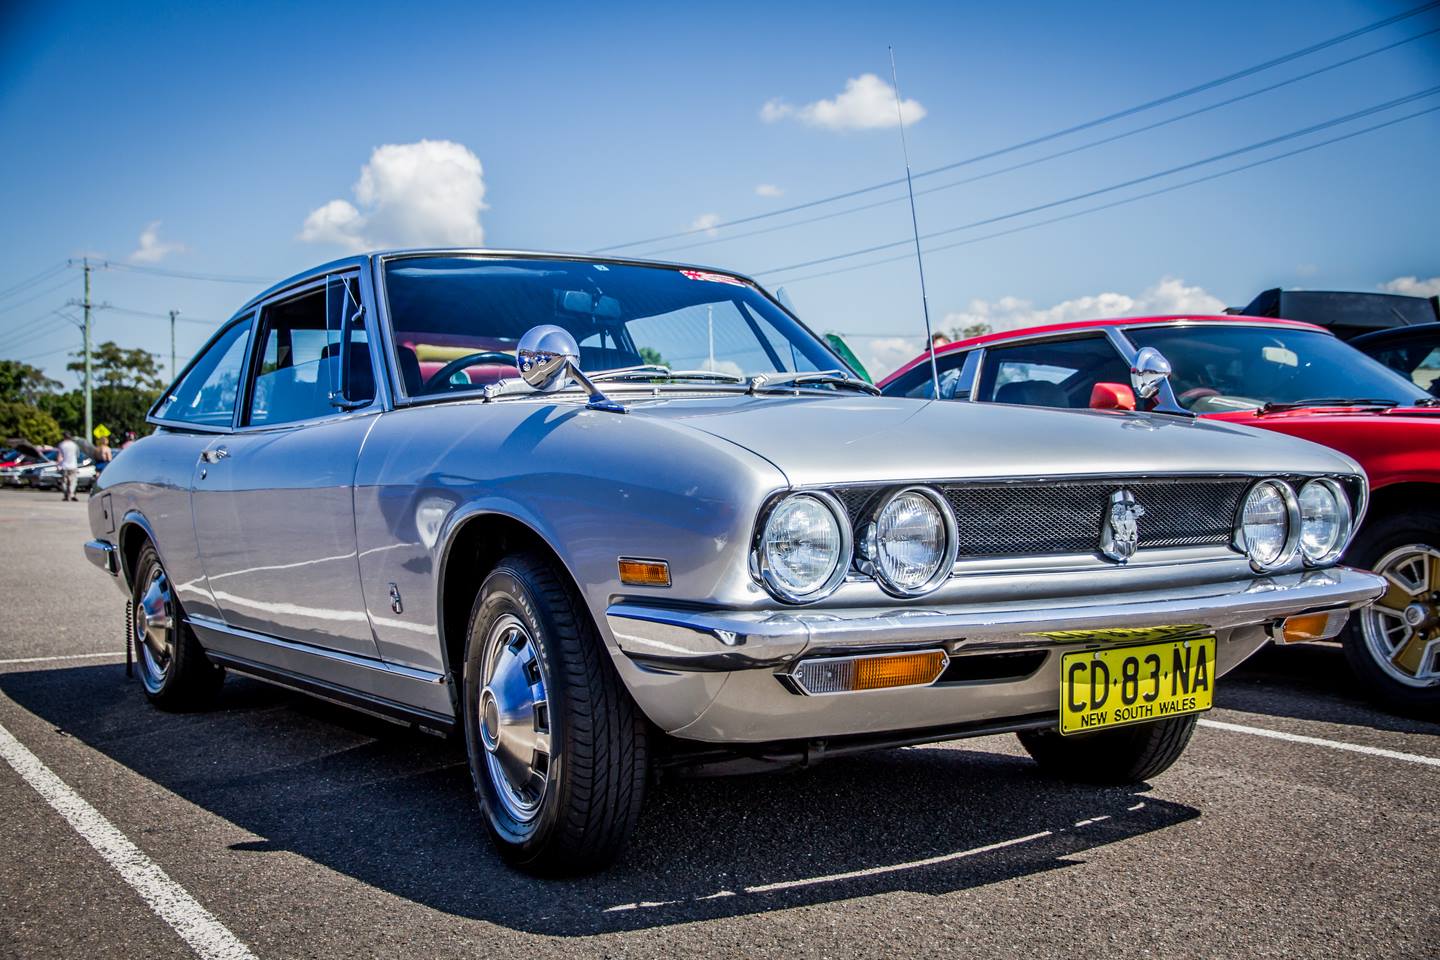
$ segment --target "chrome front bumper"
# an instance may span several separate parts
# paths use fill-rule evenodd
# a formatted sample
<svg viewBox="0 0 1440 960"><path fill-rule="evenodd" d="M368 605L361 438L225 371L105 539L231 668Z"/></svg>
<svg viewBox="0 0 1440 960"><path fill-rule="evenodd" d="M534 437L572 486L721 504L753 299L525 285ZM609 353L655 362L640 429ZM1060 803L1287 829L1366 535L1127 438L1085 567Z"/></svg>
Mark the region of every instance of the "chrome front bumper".
<svg viewBox="0 0 1440 960"><path fill-rule="evenodd" d="M86 556L93 564L112 576L119 578L118 547L105 540L92 540L84 543L84 551Z"/></svg>
<svg viewBox="0 0 1440 960"><path fill-rule="evenodd" d="M922 728L1058 710L1058 666L1053 655L1030 676L1010 680L934 685L824 697L805 697L792 692L776 678L801 658L883 650L944 647L952 657L980 653L1073 650L1144 639L1144 631L1177 628L1216 635L1218 672L1224 674L1265 643L1283 618L1303 613L1355 608L1383 594L1385 581L1367 572L1338 567L1322 571L1089 598L1014 601L989 605L745 611L683 610L620 602L607 609L607 624L620 654L614 658L629 688L651 720L671 734L710 742L758 742Z"/></svg>

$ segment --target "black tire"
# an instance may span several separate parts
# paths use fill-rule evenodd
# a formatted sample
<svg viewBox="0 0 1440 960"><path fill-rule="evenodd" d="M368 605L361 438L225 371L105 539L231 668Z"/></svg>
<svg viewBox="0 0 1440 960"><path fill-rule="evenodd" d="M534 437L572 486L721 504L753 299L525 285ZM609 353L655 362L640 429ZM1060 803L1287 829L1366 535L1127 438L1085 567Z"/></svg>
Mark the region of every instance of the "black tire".
<svg viewBox="0 0 1440 960"><path fill-rule="evenodd" d="M524 871L544 875L581 874L607 866L619 856L636 824L643 800L647 769L647 733L643 718L620 680L580 598L546 558L524 553L501 561L482 583L469 618L463 681L464 726L468 759L481 809L494 843L505 860ZM515 775L504 773L504 760L528 749L532 732L546 737L548 753L532 748L527 785L514 790ZM505 705L496 707L502 663L524 672L528 685L523 697L503 695ZM530 709L534 731L512 722ZM520 740L507 740L511 730L519 730ZM496 706L483 721L481 711Z"/></svg>
<svg viewBox="0 0 1440 960"><path fill-rule="evenodd" d="M1345 629L1342 638L1345 656L1364 692L1380 707L1401 714L1427 716L1440 713L1440 683L1424 686L1412 686L1392 675L1379 661L1380 654L1367 639L1365 632L1366 612L1355 611ZM1374 570L1394 552L1411 545L1440 550L1440 512L1416 510L1373 518L1360 531L1346 552L1343 562L1368 570ZM1440 609L1440 598L1432 594L1429 601L1431 609Z"/></svg>
<svg viewBox="0 0 1440 960"><path fill-rule="evenodd" d="M1169 768L1182 754L1190 740L1198 719L1194 714L1138 724L1109 731L1063 736L1056 730L1019 731L1018 736L1023 746L1046 773L1061 779L1077 782L1110 785L1128 785L1148 780Z"/></svg>
<svg viewBox="0 0 1440 960"><path fill-rule="evenodd" d="M145 600L152 587L163 582L168 588L168 576L152 543L146 542L137 555L131 587L132 593L130 621L127 625L130 641L134 644L137 669L146 697L159 708L175 711L197 710L213 706L224 678L224 670L208 659L190 627L184 622L182 609L170 589L168 596L163 628L147 611Z"/></svg>

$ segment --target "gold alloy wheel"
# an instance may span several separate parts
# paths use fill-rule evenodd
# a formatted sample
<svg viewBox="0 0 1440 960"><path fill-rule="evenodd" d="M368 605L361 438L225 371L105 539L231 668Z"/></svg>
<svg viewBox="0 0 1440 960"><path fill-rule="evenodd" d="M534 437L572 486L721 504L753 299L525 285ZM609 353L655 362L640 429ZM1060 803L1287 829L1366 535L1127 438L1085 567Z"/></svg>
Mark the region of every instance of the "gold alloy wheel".
<svg viewBox="0 0 1440 960"><path fill-rule="evenodd" d="M1378 561L1374 570L1389 582L1388 589L1375 603L1361 611L1361 624L1368 653L1388 675L1406 686L1423 688L1440 685L1440 550L1425 544L1411 544L1391 550Z"/></svg>

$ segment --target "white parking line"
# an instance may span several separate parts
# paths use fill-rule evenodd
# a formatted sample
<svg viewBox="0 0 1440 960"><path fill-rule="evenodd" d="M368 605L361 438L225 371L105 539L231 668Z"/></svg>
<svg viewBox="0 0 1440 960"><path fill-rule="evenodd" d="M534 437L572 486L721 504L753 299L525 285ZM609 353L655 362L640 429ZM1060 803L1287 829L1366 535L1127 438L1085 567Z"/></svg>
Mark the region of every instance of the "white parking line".
<svg viewBox="0 0 1440 960"><path fill-rule="evenodd" d="M198 955L206 960L254 960L254 955L243 943L100 813L66 784L0 724L0 756L62 816L141 897Z"/></svg>
<svg viewBox="0 0 1440 960"><path fill-rule="evenodd" d="M41 657L6 659L0 659L0 665L12 665L99 658L122 657L126 655L124 651L83 654L47 656Z"/></svg>
<svg viewBox="0 0 1440 960"><path fill-rule="evenodd" d="M1440 758L1433 757L1321 738L1283 732L1269 729L1203 718L1198 721L1199 725L1222 730L1271 738L1284 741L1311 745L1404 761L1440 768Z"/></svg>

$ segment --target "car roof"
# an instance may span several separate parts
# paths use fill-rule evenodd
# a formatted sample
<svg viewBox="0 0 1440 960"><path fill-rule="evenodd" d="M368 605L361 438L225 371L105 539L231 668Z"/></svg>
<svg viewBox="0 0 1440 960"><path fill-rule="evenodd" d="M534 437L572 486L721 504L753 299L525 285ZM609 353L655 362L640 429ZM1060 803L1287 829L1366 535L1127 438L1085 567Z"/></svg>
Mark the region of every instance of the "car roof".
<svg viewBox="0 0 1440 960"><path fill-rule="evenodd" d="M1380 345L1432 338L1440 335L1440 322L1434 322L1379 330L1358 336L1348 342L1357 347L1363 346Z"/></svg>
<svg viewBox="0 0 1440 960"><path fill-rule="evenodd" d="M762 285L750 277L731 269L690 263L570 252L462 247L423 247L419 248L393 248L378 250L334 260L306 269L272 285L248 300L235 314L243 313L263 301L288 288L330 273L364 267L375 260L400 257L482 255L489 257L503 257L545 259L555 259L623 265L634 265L680 269L690 269L734 276L762 289Z"/></svg>
<svg viewBox="0 0 1440 960"><path fill-rule="evenodd" d="M1138 317L1100 318L1045 325L1039 325L985 334L953 342L935 349L938 356L957 351L963 351L997 342L1006 342L1033 337L1056 335L1078 330L1175 324L1179 323L1230 324L1305 329L1334 336L1323 327L1300 321L1239 315L1176 314ZM928 351L924 351L881 381L879 386L883 387L928 359Z"/></svg>

